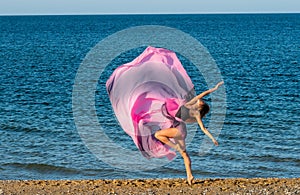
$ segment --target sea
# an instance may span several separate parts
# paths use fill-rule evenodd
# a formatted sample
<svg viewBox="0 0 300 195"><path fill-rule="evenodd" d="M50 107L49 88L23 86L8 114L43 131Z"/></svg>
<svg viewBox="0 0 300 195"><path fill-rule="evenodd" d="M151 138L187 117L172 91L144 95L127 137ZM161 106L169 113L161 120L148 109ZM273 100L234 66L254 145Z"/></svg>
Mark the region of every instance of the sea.
<svg viewBox="0 0 300 195"><path fill-rule="evenodd" d="M207 50L217 66L224 84L226 95L224 120L217 136L219 146L212 146L204 152L199 147L206 137L198 127L188 128L188 134L194 134L186 147L192 162L193 174L195 178L300 178L300 14L159 14L157 15L58 15L36 16L0 16L0 180L65 179L126 179L149 178L185 178L186 174L182 158L178 155L174 160L159 164L150 160L146 169L140 164L146 160L141 154L137 159L122 158L122 153L116 151L116 148L106 147L111 142L118 148L139 153L130 137L122 130L113 112L105 87L105 82L115 68L132 60L140 54L146 45L123 52L108 63L104 71L97 73L101 82L96 80L93 106L101 127L86 124L85 128L93 130L87 135L82 133L76 121L79 115L74 114L74 89L79 70L88 54L98 43L121 31L140 26L161 26L178 30L194 38ZM197 93L207 90L208 86L201 75L194 74L197 70L191 61L177 53L193 82ZM119 36L119 42L126 46L132 42ZM85 136L96 138L91 148ZM210 115L204 119L204 124L214 123ZM104 154L113 152L117 154L110 158ZM79 98L83 105L89 100ZM213 101L209 96L206 100L211 105ZM173 42L181 43L180 37ZM139 39L147 34L140 34ZM197 53L190 53L197 58ZM97 153L97 146L102 153Z"/></svg>

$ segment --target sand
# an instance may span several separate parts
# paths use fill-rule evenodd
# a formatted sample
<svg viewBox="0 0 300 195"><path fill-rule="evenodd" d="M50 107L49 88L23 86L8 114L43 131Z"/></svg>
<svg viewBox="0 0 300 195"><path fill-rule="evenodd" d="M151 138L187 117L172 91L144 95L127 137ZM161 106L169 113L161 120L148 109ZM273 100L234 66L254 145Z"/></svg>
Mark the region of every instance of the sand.
<svg viewBox="0 0 300 195"><path fill-rule="evenodd" d="M190 187L184 179L149 179L127 180L24 180L20 181L16 180L0 180L0 195L7 195L11 194L22 195L31 194L29 195L56 194L104 194L110 195L117 194L139 194L147 195L168 194L172 195L181 194L256 194L276 194L280 195L285 194L300 194L300 178L291 179L265 178L244 179L197 179L193 185Z"/></svg>

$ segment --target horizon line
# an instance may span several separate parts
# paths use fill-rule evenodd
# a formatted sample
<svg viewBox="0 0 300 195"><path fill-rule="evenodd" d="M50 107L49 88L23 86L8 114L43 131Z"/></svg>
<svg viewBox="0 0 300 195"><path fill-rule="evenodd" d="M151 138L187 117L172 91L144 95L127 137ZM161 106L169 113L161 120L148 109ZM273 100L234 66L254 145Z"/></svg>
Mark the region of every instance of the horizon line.
<svg viewBox="0 0 300 195"><path fill-rule="evenodd" d="M292 12L287 12L279 11L271 12L265 11L267 12L175 12L147 13L28 13L8 14L1 14L0 12L0 16L66 16L83 15L81 16L88 15L104 15L102 16L109 15L208 15L229 14L227 15L234 14L300 14L300 11L296 12L290 11Z"/></svg>

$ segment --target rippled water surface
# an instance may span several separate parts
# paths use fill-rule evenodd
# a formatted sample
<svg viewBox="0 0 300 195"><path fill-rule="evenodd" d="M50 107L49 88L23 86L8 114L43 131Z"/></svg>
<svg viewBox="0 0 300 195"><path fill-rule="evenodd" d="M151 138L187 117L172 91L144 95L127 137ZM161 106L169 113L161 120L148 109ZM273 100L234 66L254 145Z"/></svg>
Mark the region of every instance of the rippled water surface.
<svg viewBox="0 0 300 195"><path fill-rule="evenodd" d="M218 138L219 146L202 155L198 148L203 140L203 133L195 129L189 130L196 135L188 146L192 162L194 174L197 178L234 177L300 177L300 100L299 96L300 60L300 14L263 14L261 15L159 15L103 16L0 16L0 155L0 179L83 179L106 178L170 178L185 177L185 169L181 158L177 158L173 161L154 170L138 170L139 162L133 162L133 168L136 163L136 172L116 168L110 164L105 163L91 152L81 138L74 122L72 106L72 91L77 71L86 54L100 41L112 34L126 28L141 25L161 25L175 28L189 34L198 40L207 48L217 64L225 81L227 110L223 128ZM112 61L100 78L97 86L95 105L99 121L104 121L106 135L121 147L136 150L134 144L118 125L113 115L105 89L104 82L116 67L133 59L144 49L138 48L122 54ZM198 93L207 89L204 79L196 73L195 67L179 54L180 58L192 79ZM99 147L105 147L107 143L100 143ZM115 157L117 163L126 163L120 161ZM204 123L209 122L209 115ZM100 130L94 129L96 135ZM206 100L211 103L210 98Z"/></svg>

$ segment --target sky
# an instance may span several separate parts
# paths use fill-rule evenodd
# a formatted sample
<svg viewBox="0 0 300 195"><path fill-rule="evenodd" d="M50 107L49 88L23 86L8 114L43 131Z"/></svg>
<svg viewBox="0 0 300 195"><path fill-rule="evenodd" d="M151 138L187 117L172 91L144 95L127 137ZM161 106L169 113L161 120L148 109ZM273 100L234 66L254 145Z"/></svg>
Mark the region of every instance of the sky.
<svg viewBox="0 0 300 195"><path fill-rule="evenodd" d="M0 0L0 15L44 15L61 14L65 15L72 14L158 14L163 13L167 14L174 13L300 13L300 0Z"/></svg>

